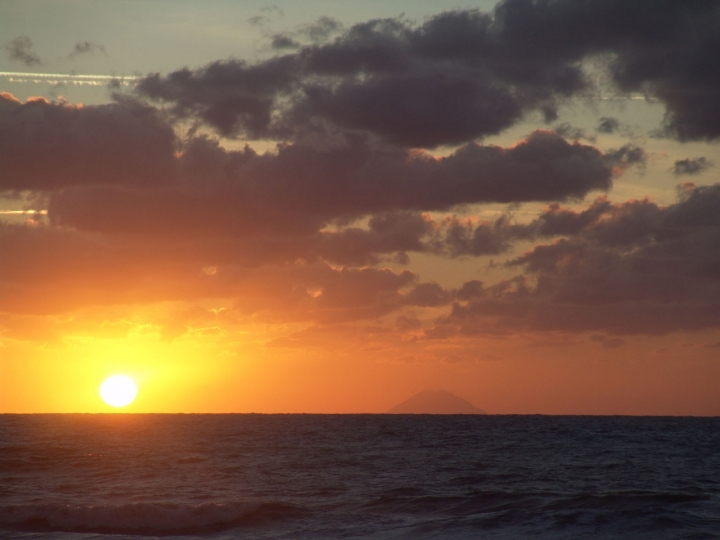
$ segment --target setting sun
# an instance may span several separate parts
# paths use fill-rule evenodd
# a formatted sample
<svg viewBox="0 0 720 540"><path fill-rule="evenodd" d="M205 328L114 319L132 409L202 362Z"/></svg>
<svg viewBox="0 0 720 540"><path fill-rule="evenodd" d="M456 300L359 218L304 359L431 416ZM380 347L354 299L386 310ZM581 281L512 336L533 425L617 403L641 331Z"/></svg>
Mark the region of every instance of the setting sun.
<svg viewBox="0 0 720 540"><path fill-rule="evenodd" d="M102 384L100 388L100 393L101 397L106 404L117 408L124 407L133 402L137 394L137 387L134 381L128 377L123 375L118 375L107 378Z"/></svg>

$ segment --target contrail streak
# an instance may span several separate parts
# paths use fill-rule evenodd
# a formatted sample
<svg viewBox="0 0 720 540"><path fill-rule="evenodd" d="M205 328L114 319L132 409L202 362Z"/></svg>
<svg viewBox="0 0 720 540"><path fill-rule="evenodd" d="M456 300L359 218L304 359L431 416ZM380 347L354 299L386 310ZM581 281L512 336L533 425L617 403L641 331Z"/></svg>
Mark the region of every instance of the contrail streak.
<svg viewBox="0 0 720 540"><path fill-rule="evenodd" d="M77 86L104 86L111 82L115 82L123 86L135 86L142 76L124 76L106 75L72 74L29 73L21 72L0 72L0 80L3 79L13 82L21 83L50 84L54 85L63 84L69 84ZM647 100L646 96L637 94L631 94L629 95L603 95L589 98L579 97L580 100L603 101Z"/></svg>
<svg viewBox="0 0 720 540"><path fill-rule="evenodd" d="M79 74L62 74L40 73L12 72L0 72L0 79L8 80L9 82L45 84L70 84L80 86L100 86L105 85L113 81L125 86L131 86L136 84L142 78L139 76L125 76L103 75Z"/></svg>

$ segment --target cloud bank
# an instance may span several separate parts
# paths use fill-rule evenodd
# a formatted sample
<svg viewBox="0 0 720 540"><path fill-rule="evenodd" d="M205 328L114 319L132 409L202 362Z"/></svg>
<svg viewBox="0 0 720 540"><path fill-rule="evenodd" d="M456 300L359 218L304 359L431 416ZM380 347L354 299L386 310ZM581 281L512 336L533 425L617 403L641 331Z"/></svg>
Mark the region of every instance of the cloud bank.
<svg viewBox="0 0 720 540"><path fill-rule="evenodd" d="M667 109L663 134L683 140L715 140L720 134L716 119L720 110L715 66L720 53L715 31L720 21L720 8L715 0L690 3L639 1L507 0L498 4L492 14L472 10L443 12L417 27L402 18L380 19L354 25L333 40L298 47L296 51L253 64L238 60L218 61L198 69L185 68L166 75L152 74L139 82L139 94L169 105L178 117L199 119L223 135L256 138L297 138L309 125L322 130L328 122L340 128L368 132L398 146L431 148L496 134L536 112L552 122L563 99L599 91L587 69L587 61L604 61L610 87L604 91L644 93L661 101ZM275 40L285 48L293 44L279 35ZM605 122L603 130L613 129L613 124Z"/></svg>
<svg viewBox="0 0 720 540"><path fill-rule="evenodd" d="M609 92L643 94L666 107L660 135L682 141L713 141L720 136L720 82L718 78L720 2L505 0L491 13L465 9L441 13L418 25L401 18L371 20L346 28L331 18L271 39L277 55L255 63L233 59L141 78L134 90L116 94L111 104L85 106L34 98L23 103L6 93L0 94L0 188L7 196L23 193L37 208L48 208L48 223L1 224L0 311L9 314L55 314L97 306L226 298L233 320L302 321L326 325L369 321L420 341L537 331L590 332L603 347L622 347L621 335L695 330L720 327L720 222L720 187L682 184L677 202L664 206L649 200L614 202L602 196L583 208L574 207L590 194L609 191L630 167L645 165L649 153L633 143L605 149L557 116L566 99ZM451 259L507 255L506 278L489 286L473 280L452 289L424 279L409 262L413 253ZM491 220L469 215L476 204L542 203L547 207L537 218L518 223L511 209ZM485 139L534 118L541 126L508 147L490 144ZM702 157L677 160L672 171L677 176L703 173L712 163ZM600 135L619 135L623 130L618 119L602 116L595 124ZM32 56L29 39L12 49L27 63ZM259 152L250 145L259 138L275 142L273 151ZM601 86L592 77L591 63L608 76ZM77 55L97 50L91 43L78 43ZM523 254L511 253L519 243L530 246Z"/></svg>
<svg viewBox="0 0 720 540"><path fill-rule="evenodd" d="M479 328L497 326L519 330L584 332L603 331L616 335L641 334L662 334L677 331L717 328L720 309L720 185L700 187L687 183L682 186L678 202L665 208L645 199L616 204L601 198L583 211L573 211L554 204L533 224L539 236L563 236L551 242L539 245L506 264L525 270L524 274L488 288L479 288L474 297L455 304L452 313L444 323L450 325L458 332L472 332Z"/></svg>

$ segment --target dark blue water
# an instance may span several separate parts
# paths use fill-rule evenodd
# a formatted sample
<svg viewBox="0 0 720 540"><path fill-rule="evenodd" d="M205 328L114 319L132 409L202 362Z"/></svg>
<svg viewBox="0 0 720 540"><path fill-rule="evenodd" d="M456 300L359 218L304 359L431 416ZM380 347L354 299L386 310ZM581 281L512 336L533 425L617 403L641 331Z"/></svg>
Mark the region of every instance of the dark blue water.
<svg viewBox="0 0 720 540"><path fill-rule="evenodd" d="M114 539L148 537L280 539L395 538L421 539L510 538L695 539L720 538L720 419L670 418L502 416L275 415L0 415L0 538Z"/></svg>

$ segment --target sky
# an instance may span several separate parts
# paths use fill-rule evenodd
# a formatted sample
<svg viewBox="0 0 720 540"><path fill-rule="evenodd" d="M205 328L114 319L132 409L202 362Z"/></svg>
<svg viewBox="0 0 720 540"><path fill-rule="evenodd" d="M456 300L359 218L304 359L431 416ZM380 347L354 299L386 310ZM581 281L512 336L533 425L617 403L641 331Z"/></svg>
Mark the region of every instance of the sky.
<svg viewBox="0 0 720 540"><path fill-rule="evenodd" d="M340 2L336 1L28 1L0 3L0 412L110 412L97 393L102 380L119 373L135 379L140 391L127 412L378 413L423 390L447 390L494 414L718 415L720 370L720 74L720 1L523 0L481 1L452 5L437 0Z"/></svg>

